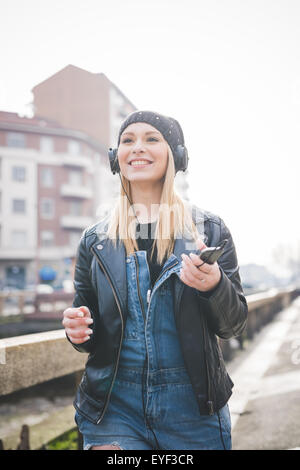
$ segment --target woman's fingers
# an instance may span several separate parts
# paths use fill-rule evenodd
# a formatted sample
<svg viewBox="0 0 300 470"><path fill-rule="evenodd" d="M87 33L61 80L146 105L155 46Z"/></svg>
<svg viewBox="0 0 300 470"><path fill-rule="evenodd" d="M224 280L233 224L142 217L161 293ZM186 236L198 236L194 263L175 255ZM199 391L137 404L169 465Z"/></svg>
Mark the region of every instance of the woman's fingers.
<svg viewBox="0 0 300 470"><path fill-rule="evenodd" d="M197 270L202 273L208 274L211 273L213 265L207 263L202 260L201 259L199 256L193 253L191 253L189 257L192 262Z"/></svg>
<svg viewBox="0 0 300 470"><path fill-rule="evenodd" d="M67 334L69 337L71 336L78 339L79 338L87 337L88 336L92 334L93 332L91 329L87 328L78 329L70 328L66 328L65 330Z"/></svg>
<svg viewBox="0 0 300 470"><path fill-rule="evenodd" d="M86 306L82 306L80 307L79 308L80 312L82 312L83 313L85 317L89 317L90 319L91 315L89 308Z"/></svg>
<svg viewBox="0 0 300 470"><path fill-rule="evenodd" d="M76 344L80 344L89 340L91 338L88 336L81 338L76 338L69 335L68 336L69 338L72 343Z"/></svg>
<svg viewBox="0 0 300 470"><path fill-rule="evenodd" d="M194 276L198 279L203 279L204 275L210 273L212 269L212 266L205 263L202 266L202 261L198 256L194 254L190 254L190 256L188 256L184 254L182 254L183 266L184 268L188 268L188 271Z"/></svg>
<svg viewBox="0 0 300 470"><path fill-rule="evenodd" d="M87 317L85 318L91 317L90 311L89 311L88 307L84 306L80 306L82 307L72 308L68 308L64 310L63 315L69 318L80 318Z"/></svg>
<svg viewBox="0 0 300 470"><path fill-rule="evenodd" d="M62 323L65 328L66 333L70 340L75 344L79 344L86 341L90 339L90 336L94 331L88 327L93 323L89 309L85 306L82 306L78 308L67 308L63 313L63 319Z"/></svg>
<svg viewBox="0 0 300 470"><path fill-rule="evenodd" d="M198 255L191 253L188 257L184 252L182 255L182 265L180 273L180 277L183 282L189 286L197 289L201 291L208 291L212 289L217 285L220 280L221 274L220 269L217 263L209 264L202 261ZM197 242L197 247L201 250L207 247L202 240L198 239Z"/></svg>
<svg viewBox="0 0 300 470"><path fill-rule="evenodd" d="M62 323L64 327L72 328L76 328L81 326L84 327L93 323L93 319L89 318L84 318L78 317L80 318L74 318L64 317Z"/></svg>

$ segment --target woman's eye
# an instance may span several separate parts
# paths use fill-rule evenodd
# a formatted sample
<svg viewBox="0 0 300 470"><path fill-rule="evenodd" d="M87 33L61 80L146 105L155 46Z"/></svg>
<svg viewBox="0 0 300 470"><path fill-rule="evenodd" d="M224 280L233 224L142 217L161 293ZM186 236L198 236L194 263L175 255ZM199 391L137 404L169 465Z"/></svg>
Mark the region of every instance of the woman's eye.
<svg viewBox="0 0 300 470"><path fill-rule="evenodd" d="M151 142L151 141L153 142L157 142L160 140L154 137L149 137L147 140ZM130 138L124 138L126 139L122 140L123 145L124 144L132 142L132 139Z"/></svg>

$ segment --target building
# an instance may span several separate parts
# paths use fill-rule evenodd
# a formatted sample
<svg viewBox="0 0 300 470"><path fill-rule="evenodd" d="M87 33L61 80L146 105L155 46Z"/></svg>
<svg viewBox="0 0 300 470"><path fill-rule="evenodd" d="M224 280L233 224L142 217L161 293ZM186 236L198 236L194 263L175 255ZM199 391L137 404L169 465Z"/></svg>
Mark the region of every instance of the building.
<svg viewBox="0 0 300 470"><path fill-rule="evenodd" d="M128 114L137 109L120 90L102 73L92 73L72 65L68 65L47 79L37 85L32 89L33 97L33 110L35 116L44 116L59 123L64 127L79 130L88 135L108 148L116 144L120 124Z"/></svg>
<svg viewBox="0 0 300 470"><path fill-rule="evenodd" d="M0 276L1 284L19 287L52 280L58 283L71 275L71 268L79 238L84 228L96 221L99 202L113 186L113 178L109 173L106 150L101 144L82 132L65 128L53 121L43 118L36 118L21 117L14 113L0 112Z"/></svg>

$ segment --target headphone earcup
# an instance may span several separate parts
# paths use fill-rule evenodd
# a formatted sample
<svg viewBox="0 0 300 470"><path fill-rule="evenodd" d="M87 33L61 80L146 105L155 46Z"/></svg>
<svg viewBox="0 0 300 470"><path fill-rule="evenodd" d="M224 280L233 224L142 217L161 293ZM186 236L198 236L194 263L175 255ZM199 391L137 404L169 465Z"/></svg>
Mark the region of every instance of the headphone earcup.
<svg viewBox="0 0 300 470"><path fill-rule="evenodd" d="M120 169L118 160L117 151L119 149L115 148L116 149L109 148L108 155L109 157L110 167L113 174L118 173L120 173Z"/></svg>
<svg viewBox="0 0 300 470"><path fill-rule="evenodd" d="M187 169L188 165L188 152L185 146L183 145L178 145L175 152L174 153L174 162L176 174L179 171L184 171Z"/></svg>

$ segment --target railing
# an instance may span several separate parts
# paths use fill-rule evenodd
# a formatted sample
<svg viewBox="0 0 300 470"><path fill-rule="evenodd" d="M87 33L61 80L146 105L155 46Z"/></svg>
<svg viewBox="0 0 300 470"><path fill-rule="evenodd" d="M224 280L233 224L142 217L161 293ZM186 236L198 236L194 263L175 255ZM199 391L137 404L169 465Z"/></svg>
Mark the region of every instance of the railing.
<svg viewBox="0 0 300 470"><path fill-rule="evenodd" d="M60 314L72 302L74 294L71 292L66 292L62 290L55 291L52 293L37 293L33 291L14 290L10 292L0 292L0 317L19 315L29 319L34 315L40 315L41 318L50 314L53 319L55 315Z"/></svg>
<svg viewBox="0 0 300 470"><path fill-rule="evenodd" d="M75 372L79 381L86 362L87 356L76 351L66 339L64 329L27 335L0 340L0 396L4 396L46 381L70 374ZM68 431L75 428L73 406L71 404L62 410L56 411L43 422L30 426L24 425L20 435L20 429L15 435L3 436L1 445L5 449L16 449L29 448L29 439L28 430L30 434L30 449L40 449L46 443ZM275 314L289 305L293 299L300 294L299 288L289 288L280 291L273 289L267 292L247 296L249 314L247 327L240 341L241 347L246 338L251 339L256 332L273 319ZM230 341L220 341L225 361L230 359L232 353Z"/></svg>

